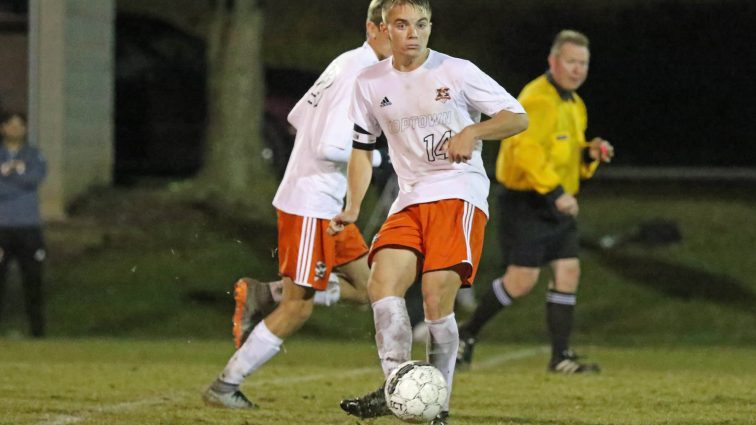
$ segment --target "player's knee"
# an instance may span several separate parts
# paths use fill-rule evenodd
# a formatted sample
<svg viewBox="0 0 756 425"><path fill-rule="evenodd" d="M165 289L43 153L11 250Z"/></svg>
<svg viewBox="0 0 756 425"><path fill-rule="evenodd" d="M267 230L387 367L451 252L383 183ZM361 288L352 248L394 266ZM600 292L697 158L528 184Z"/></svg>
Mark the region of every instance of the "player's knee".
<svg viewBox="0 0 756 425"><path fill-rule="evenodd" d="M392 282L382 279L374 275L370 275L367 285L367 295L371 303L375 302L383 298L390 296L403 296L403 293L400 292Z"/></svg>
<svg viewBox="0 0 756 425"><path fill-rule="evenodd" d="M524 296L531 292L538 279L539 273L539 269L524 268L520 268L516 270L508 270L505 275L503 280L505 288L509 296L513 298L519 298Z"/></svg>
<svg viewBox="0 0 756 425"><path fill-rule="evenodd" d="M311 300L285 300L281 302L281 306L285 311L288 318L294 322L299 323L303 323L308 320L312 313L314 304Z"/></svg>
<svg viewBox="0 0 756 425"><path fill-rule="evenodd" d="M454 294L443 291L435 290L427 290L424 288L423 293L423 302L425 318L429 320L435 320L450 315L454 310Z"/></svg>

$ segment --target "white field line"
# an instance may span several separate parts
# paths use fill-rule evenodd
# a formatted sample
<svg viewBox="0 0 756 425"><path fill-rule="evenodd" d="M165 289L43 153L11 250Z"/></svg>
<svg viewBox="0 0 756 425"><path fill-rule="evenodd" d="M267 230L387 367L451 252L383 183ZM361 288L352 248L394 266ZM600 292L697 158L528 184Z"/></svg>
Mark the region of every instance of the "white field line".
<svg viewBox="0 0 756 425"><path fill-rule="evenodd" d="M510 362L536 356L540 354L547 353L551 350L546 346L541 346L539 347L532 348L517 350L519 351L506 352L499 355L487 358L473 363L471 369L474 370L482 370L491 368Z"/></svg>
<svg viewBox="0 0 756 425"><path fill-rule="evenodd" d="M129 411L143 407L163 404L178 401L178 398L167 398L162 396L127 402L117 403L89 409L78 414L58 415L52 418L40 421L35 425L66 425L78 423L88 419L92 416L102 413L117 413ZM474 364L472 370L478 371L495 367L506 363L531 357L547 352L549 347L541 347L524 349L505 353L482 360ZM244 387L258 387L282 384L288 385L294 383L323 380L335 377L332 373L321 373L317 374L272 378L261 380L254 380ZM371 374L378 374L377 367L367 367L349 370L339 374L340 377L354 377Z"/></svg>
<svg viewBox="0 0 756 425"><path fill-rule="evenodd" d="M39 422L38 425L64 425L77 423L87 419L95 414L106 413L119 413L128 411L147 406L156 405L176 400L164 397L154 397L152 398L112 404L89 409L87 412L83 412L77 415L59 415L53 418Z"/></svg>

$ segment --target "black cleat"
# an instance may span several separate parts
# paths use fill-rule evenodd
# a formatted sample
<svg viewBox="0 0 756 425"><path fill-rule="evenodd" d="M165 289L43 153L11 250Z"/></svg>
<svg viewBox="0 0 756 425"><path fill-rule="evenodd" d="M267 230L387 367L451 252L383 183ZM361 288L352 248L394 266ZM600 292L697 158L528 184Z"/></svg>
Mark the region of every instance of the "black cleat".
<svg viewBox="0 0 756 425"><path fill-rule="evenodd" d="M552 357L547 369L552 372L566 374L586 374L599 373L600 369L599 365L595 363L583 363L579 362L579 356L571 350L563 351L560 356Z"/></svg>
<svg viewBox="0 0 756 425"><path fill-rule="evenodd" d="M447 411L442 411L431 421L429 425L446 425L450 424L449 416L449 412Z"/></svg>
<svg viewBox="0 0 756 425"><path fill-rule="evenodd" d="M379 389L362 397L342 400L339 405L345 412L363 419L368 418L372 418L382 416L392 415L385 398L384 388L382 385Z"/></svg>
<svg viewBox="0 0 756 425"><path fill-rule="evenodd" d="M457 354L456 367L461 371L468 370L471 366L473 351L476 341L475 337L469 336L465 336L463 333L460 337L458 350Z"/></svg>

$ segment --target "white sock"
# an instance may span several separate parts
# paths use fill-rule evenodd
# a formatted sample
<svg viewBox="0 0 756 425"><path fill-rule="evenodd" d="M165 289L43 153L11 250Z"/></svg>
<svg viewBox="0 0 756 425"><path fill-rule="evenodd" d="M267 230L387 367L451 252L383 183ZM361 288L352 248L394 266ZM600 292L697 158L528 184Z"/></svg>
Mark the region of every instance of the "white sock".
<svg viewBox="0 0 756 425"><path fill-rule="evenodd" d="M382 368L386 377L400 364L410 360L412 344L412 330L404 298L392 296L382 299L372 304L376 333L375 337Z"/></svg>
<svg viewBox="0 0 756 425"><path fill-rule="evenodd" d="M274 302L279 303L283 296L283 280L278 280L276 281L268 282Z"/></svg>
<svg viewBox="0 0 756 425"><path fill-rule="evenodd" d="M454 313L437 320L426 320L430 336L426 347L428 361L440 370L446 379L448 387L448 392L447 399L442 409L448 412L456 361L456 357L459 345L459 337L458 328Z"/></svg>
<svg viewBox="0 0 756 425"><path fill-rule="evenodd" d="M271 332L266 326L264 321L261 321L253 330L245 342L236 352L229 361L219 378L223 382L236 385L241 384L246 377L259 368L279 352L283 340Z"/></svg>
<svg viewBox="0 0 756 425"><path fill-rule="evenodd" d="M331 273L329 279L328 284L326 289L322 291L316 291L314 297L314 304L317 305L329 306L338 302L340 298L340 285L338 277L335 273Z"/></svg>

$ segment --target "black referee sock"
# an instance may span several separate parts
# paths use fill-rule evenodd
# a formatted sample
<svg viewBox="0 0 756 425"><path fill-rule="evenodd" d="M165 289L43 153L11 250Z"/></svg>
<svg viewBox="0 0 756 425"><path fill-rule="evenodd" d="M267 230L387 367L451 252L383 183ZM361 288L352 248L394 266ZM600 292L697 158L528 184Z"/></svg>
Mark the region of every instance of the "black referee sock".
<svg viewBox="0 0 756 425"><path fill-rule="evenodd" d="M551 337L552 347L552 358L557 358L561 356L563 352L569 349L569 341L572 330L574 318L574 312L576 301L576 294L565 293L552 290L547 291L546 313L546 317L548 329Z"/></svg>
<svg viewBox="0 0 756 425"><path fill-rule="evenodd" d="M484 325L500 311L512 303L512 300L503 286L501 278L497 278L492 283L489 289L480 301L472 316L460 329L460 338L476 337Z"/></svg>

